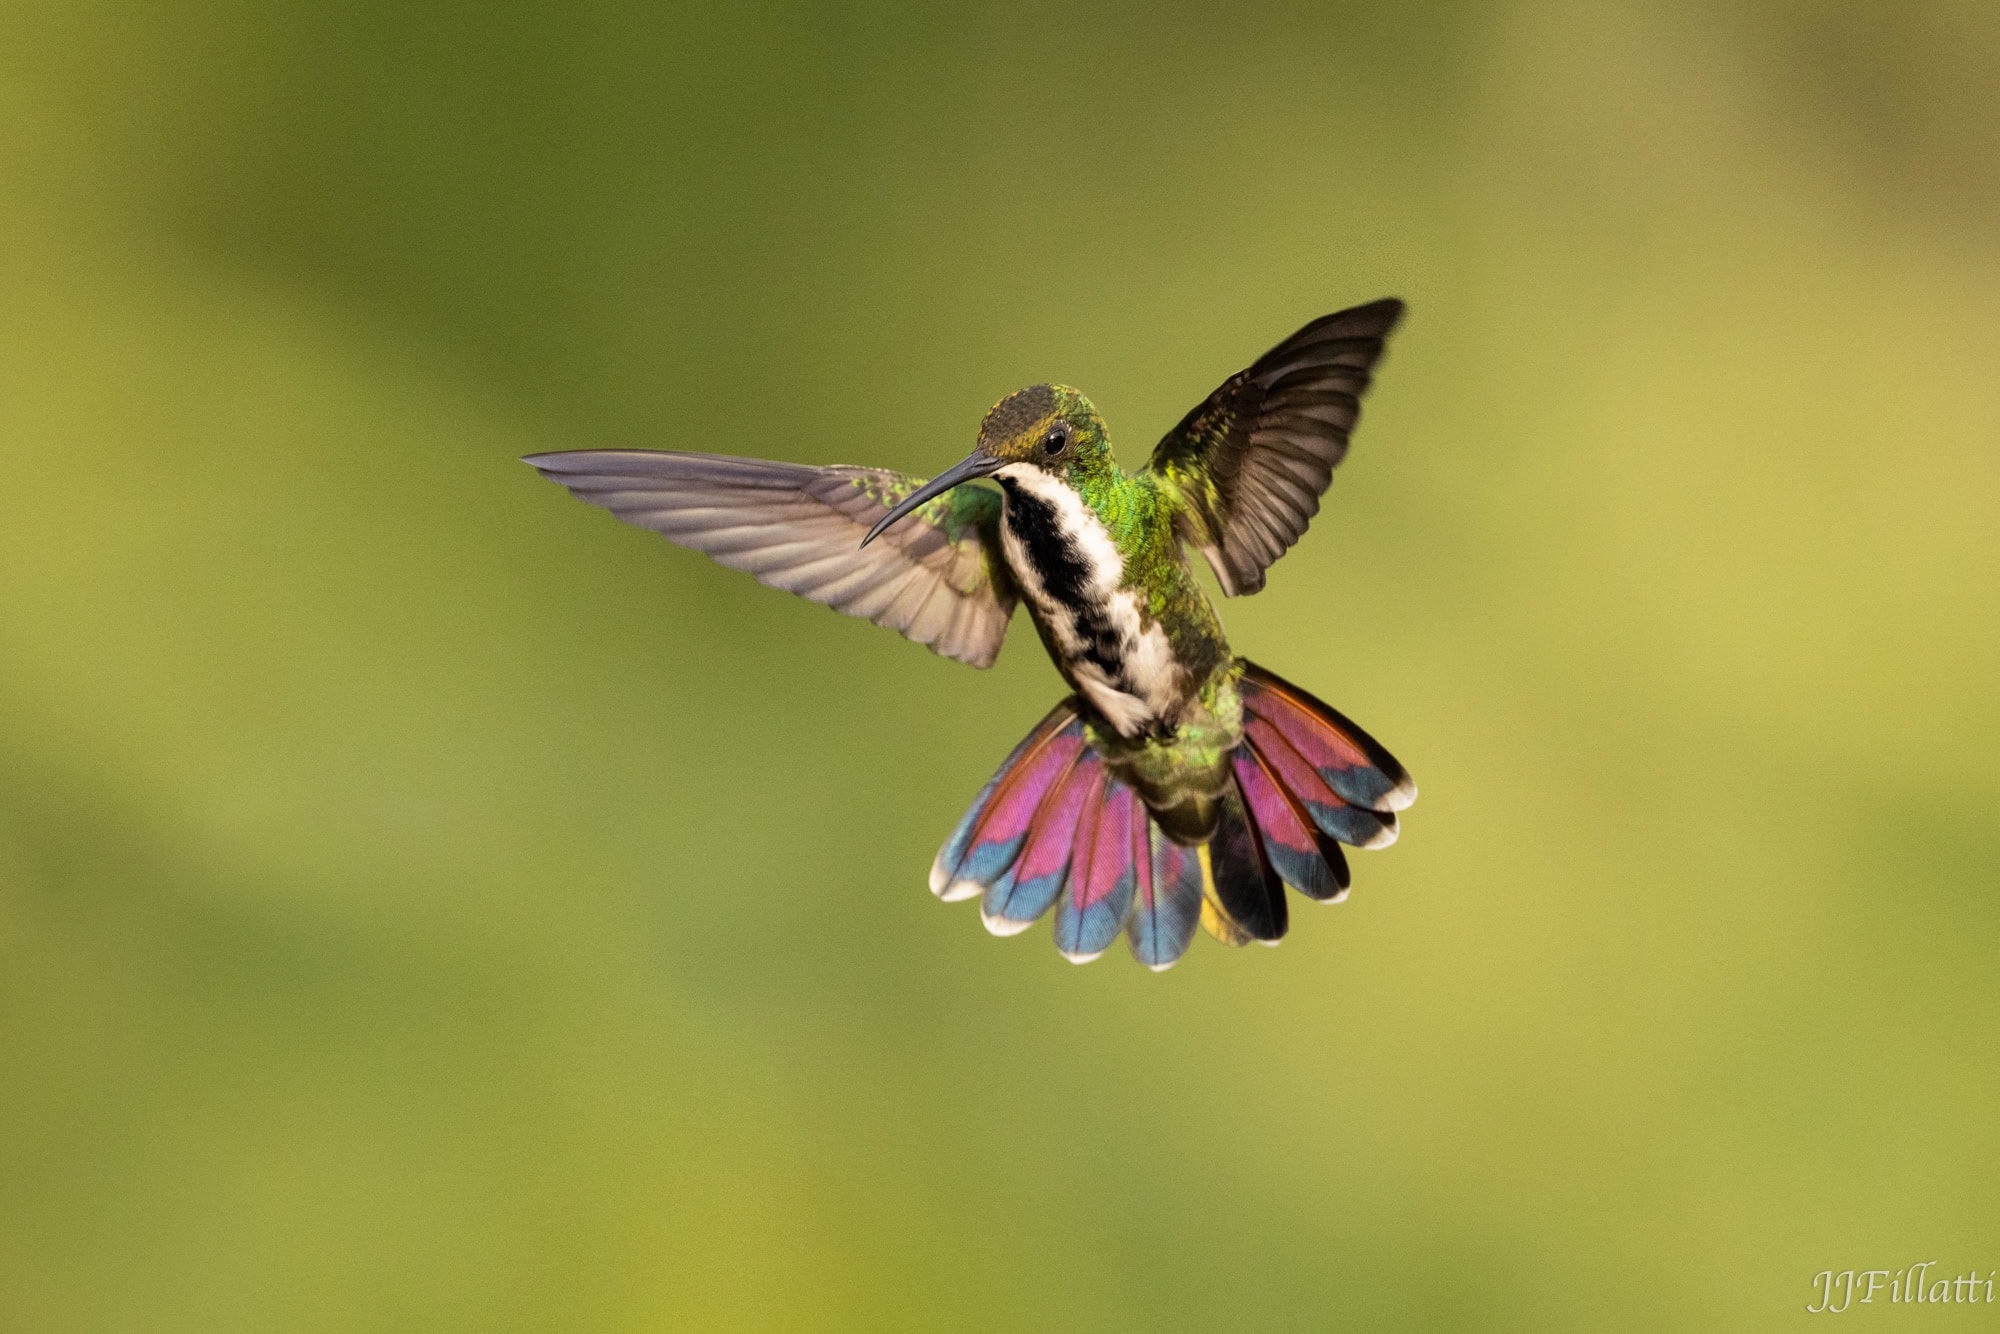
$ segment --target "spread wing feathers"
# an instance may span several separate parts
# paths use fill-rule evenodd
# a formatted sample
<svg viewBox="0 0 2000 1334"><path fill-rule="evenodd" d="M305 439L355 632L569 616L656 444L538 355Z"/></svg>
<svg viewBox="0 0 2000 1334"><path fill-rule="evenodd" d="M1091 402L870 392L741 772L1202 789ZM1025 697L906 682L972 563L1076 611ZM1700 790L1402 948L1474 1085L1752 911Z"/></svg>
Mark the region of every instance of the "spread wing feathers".
<svg viewBox="0 0 2000 1334"><path fill-rule="evenodd" d="M1183 539L1204 552L1227 595L1252 594L1263 587L1266 568L1302 536L1348 444L1372 370L1405 307L1391 297L1316 319L1218 388L1164 437L1152 455L1151 469L1177 487L1184 502L1178 520Z"/></svg>
<svg viewBox="0 0 2000 1334"><path fill-rule="evenodd" d="M899 501L924 480L884 470L842 466L818 467L707 454L628 450L593 450L532 455L524 460L586 501L776 587L889 628L948 657L982 668L994 663L1017 597L998 550L999 495L963 485L924 505L864 549L861 538Z"/></svg>

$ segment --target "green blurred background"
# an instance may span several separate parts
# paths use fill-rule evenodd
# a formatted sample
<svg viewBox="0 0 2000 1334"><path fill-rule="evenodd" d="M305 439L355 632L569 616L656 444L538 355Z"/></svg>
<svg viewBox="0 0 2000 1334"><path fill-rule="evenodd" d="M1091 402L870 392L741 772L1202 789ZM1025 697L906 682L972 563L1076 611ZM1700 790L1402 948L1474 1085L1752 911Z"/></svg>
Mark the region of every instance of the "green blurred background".
<svg viewBox="0 0 2000 1334"><path fill-rule="evenodd" d="M776 5L9 0L0 30L0 1327L9 1330L1750 1329L1798 1323L1821 1268L2000 1263L2000 13L1989 3L1836 0L1040 6ZM652 445L933 470L963 454L988 403L1041 378L1085 386L1133 462L1212 384L1312 315L1391 292L1413 305L1322 518L1260 596L1225 608L1237 646L1355 714L1409 762L1425 791L1394 851L1360 858L1349 904L1298 911L1282 950L1196 949L1163 977L1114 956L1073 969L1037 933L1001 943L923 889L931 854L982 780L1062 688L1024 627L988 675L768 590L579 505L514 461L535 449ZM1924 1312L1926 1327L1992 1327L1986 1307Z"/></svg>

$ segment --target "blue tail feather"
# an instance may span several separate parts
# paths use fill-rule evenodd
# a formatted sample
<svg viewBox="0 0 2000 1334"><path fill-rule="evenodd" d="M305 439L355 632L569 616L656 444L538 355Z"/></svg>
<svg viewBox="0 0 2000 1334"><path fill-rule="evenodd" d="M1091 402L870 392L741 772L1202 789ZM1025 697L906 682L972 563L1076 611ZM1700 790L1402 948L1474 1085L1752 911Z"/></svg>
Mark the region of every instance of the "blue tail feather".
<svg viewBox="0 0 2000 1334"><path fill-rule="evenodd" d="M1201 919L1203 877L1198 850L1171 840L1150 817L1142 822L1147 843L1145 873L1139 884L1127 932L1132 953L1138 961L1157 972L1173 965L1185 952Z"/></svg>

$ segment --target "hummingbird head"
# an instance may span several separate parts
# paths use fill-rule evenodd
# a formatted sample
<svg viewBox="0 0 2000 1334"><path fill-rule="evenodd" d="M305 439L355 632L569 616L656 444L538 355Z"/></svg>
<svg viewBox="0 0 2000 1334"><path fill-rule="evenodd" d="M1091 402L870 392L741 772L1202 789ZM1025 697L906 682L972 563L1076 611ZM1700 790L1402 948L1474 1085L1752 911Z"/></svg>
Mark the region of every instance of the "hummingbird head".
<svg viewBox="0 0 2000 1334"><path fill-rule="evenodd" d="M893 508L863 539L863 547L900 518L963 482L1017 468L1033 467L1076 487L1110 463L1110 453L1105 425L1093 405L1079 391L1065 386L1039 384L1014 392L992 407L982 421L975 450L967 458L923 485Z"/></svg>
<svg viewBox="0 0 2000 1334"><path fill-rule="evenodd" d="M1030 465L1073 483L1109 457L1106 428L1095 408L1082 393L1066 386L1043 384L1016 391L996 404L983 419L978 436L978 452L997 459L1001 468L1011 465Z"/></svg>

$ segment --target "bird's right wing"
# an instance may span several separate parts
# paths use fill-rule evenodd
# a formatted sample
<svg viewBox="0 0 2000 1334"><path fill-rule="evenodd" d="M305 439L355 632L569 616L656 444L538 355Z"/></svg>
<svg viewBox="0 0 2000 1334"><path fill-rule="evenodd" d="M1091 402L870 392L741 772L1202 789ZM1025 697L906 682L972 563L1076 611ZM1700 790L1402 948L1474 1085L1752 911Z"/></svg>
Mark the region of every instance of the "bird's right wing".
<svg viewBox="0 0 2000 1334"><path fill-rule="evenodd" d="M1373 368L1404 310L1403 303L1391 297L1314 320L1247 368L1227 380L1162 439L1151 458L1151 471L1176 490L1185 504L1176 522L1183 538L1206 556L1227 596L1255 593L1265 585L1265 570L1302 536L1347 448Z"/></svg>
<svg viewBox="0 0 2000 1334"><path fill-rule="evenodd" d="M772 586L889 628L944 655L983 669L996 660L1016 601L1016 589L998 550L999 494L964 485L928 502L863 549L862 537L923 479L884 470L842 466L819 467L707 454L632 450L591 450L532 455L523 460L579 497Z"/></svg>

